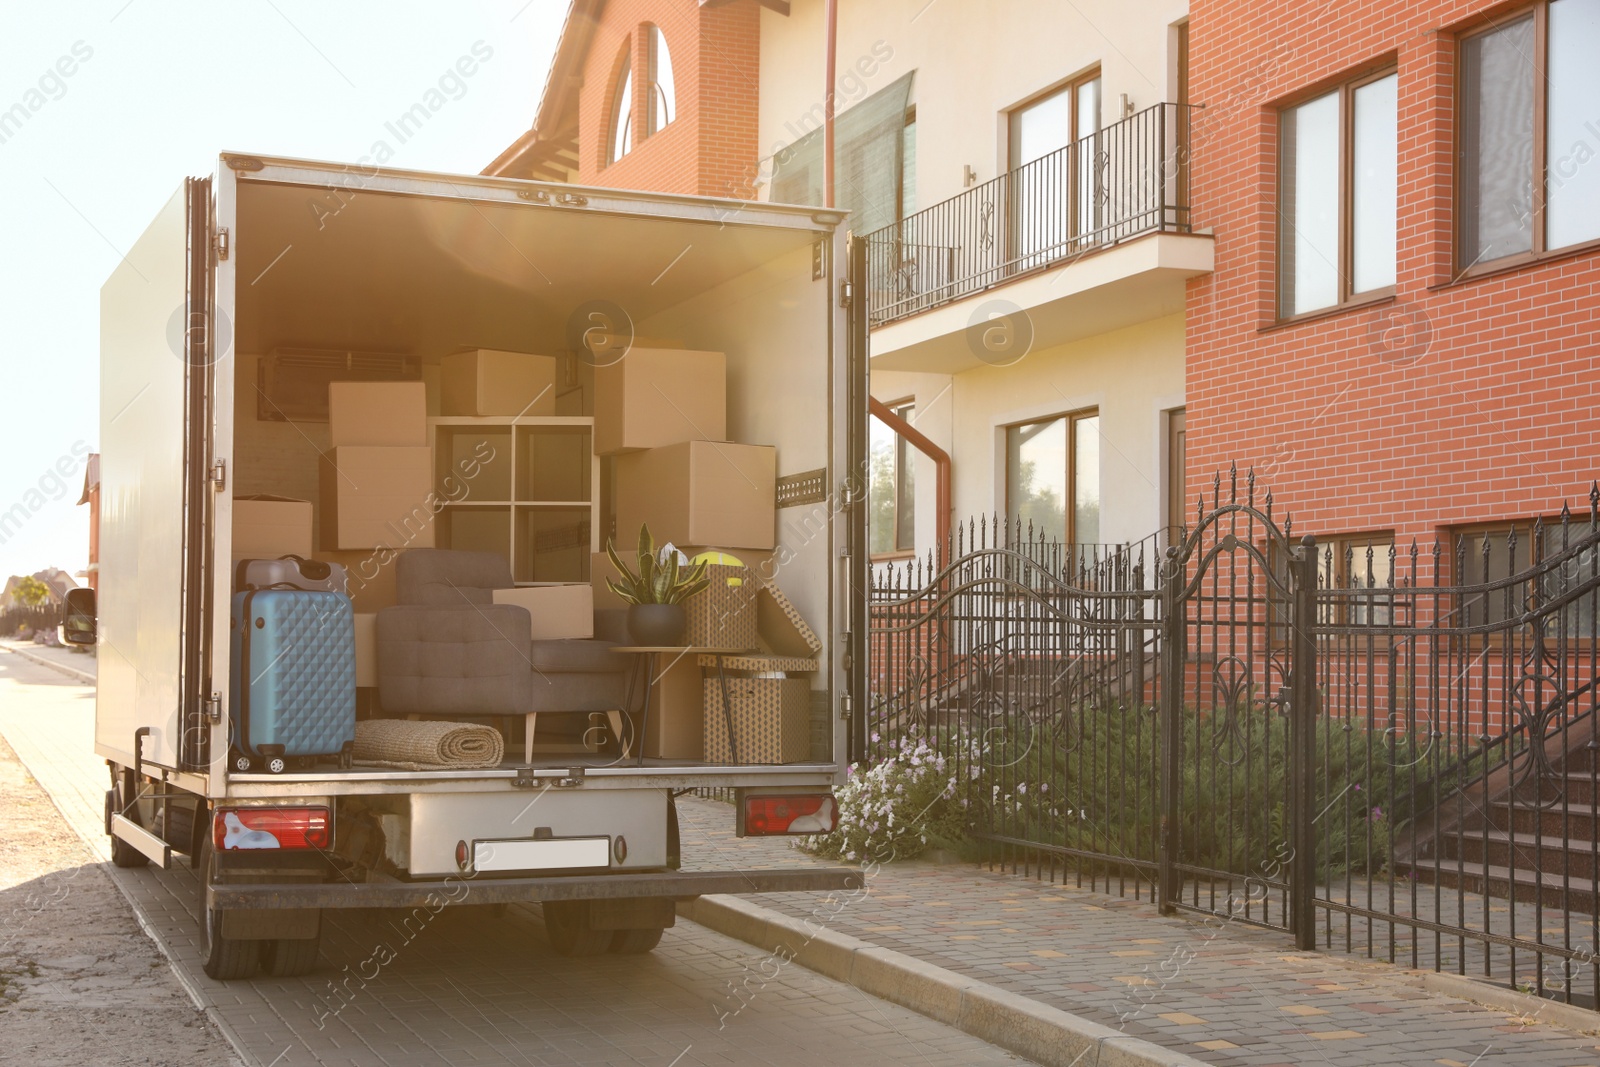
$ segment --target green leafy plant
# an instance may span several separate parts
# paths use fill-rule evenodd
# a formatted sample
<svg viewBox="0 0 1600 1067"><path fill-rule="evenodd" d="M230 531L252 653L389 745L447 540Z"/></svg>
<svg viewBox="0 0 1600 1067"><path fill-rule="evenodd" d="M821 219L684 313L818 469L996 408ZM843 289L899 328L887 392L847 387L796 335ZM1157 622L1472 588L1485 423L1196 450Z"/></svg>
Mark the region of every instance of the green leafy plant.
<svg viewBox="0 0 1600 1067"><path fill-rule="evenodd" d="M627 566L609 538L606 547L608 557L621 579L607 577L608 588L628 604L679 604L708 588L710 581L705 576L707 565L703 562L694 564L686 570L681 569L678 561L679 553L669 543L658 553L647 525L641 525L637 555L637 572Z"/></svg>
<svg viewBox="0 0 1600 1067"><path fill-rule="evenodd" d="M21 603L31 608L35 608L43 604L50 597L50 589L45 583L32 576L24 576L19 578L14 589L14 595Z"/></svg>

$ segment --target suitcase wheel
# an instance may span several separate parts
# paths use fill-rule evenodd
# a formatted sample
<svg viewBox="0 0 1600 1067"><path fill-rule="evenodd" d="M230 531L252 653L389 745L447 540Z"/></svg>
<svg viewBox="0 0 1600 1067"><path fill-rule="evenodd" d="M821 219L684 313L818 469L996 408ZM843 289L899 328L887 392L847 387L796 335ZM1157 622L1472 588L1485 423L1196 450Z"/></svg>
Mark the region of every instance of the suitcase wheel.
<svg viewBox="0 0 1600 1067"><path fill-rule="evenodd" d="M265 765L268 772L272 774L281 774L287 769L287 761L285 757L279 756L274 756L267 759Z"/></svg>
<svg viewBox="0 0 1600 1067"><path fill-rule="evenodd" d="M239 772L249 772L252 768L252 761L250 757L243 753L235 752L232 758L233 768Z"/></svg>

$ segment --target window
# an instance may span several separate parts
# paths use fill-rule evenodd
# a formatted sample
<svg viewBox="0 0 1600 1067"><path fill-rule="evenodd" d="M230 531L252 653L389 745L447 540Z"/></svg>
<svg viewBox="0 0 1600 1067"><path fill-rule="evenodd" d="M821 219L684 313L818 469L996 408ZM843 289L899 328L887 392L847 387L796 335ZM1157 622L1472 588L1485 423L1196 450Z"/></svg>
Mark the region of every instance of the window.
<svg viewBox="0 0 1600 1067"><path fill-rule="evenodd" d="M899 195L900 199L899 218L903 219L916 213L916 109L913 105L907 108L905 115L905 123L902 134L902 154Z"/></svg>
<svg viewBox="0 0 1600 1067"><path fill-rule="evenodd" d="M1280 112L1279 315L1286 318L1338 305L1358 296L1378 295L1393 289L1396 277L1397 191L1397 74L1391 70L1356 81Z"/></svg>
<svg viewBox="0 0 1600 1067"><path fill-rule="evenodd" d="M1098 70L1012 111L1009 116L1009 168L1014 173L1011 186L1014 253L1024 259L1024 266L1039 265L1064 252L1074 236L1093 233L1099 228L1099 201L1095 188L1095 137L1100 127L1102 81ZM1075 143L1071 158L1054 164L1046 158Z"/></svg>
<svg viewBox="0 0 1600 1067"><path fill-rule="evenodd" d="M908 554L915 551L914 454L906 440L878 418L872 418L869 430L870 464L869 519L870 551L873 556ZM910 421L915 407L910 400L903 400L888 405L899 418Z"/></svg>
<svg viewBox="0 0 1600 1067"><path fill-rule="evenodd" d="M1600 150L1595 134L1595 100L1600 98L1600 65L1593 60L1600 47L1600 0L1542 0L1520 17L1464 38L1460 46L1460 126L1457 139L1459 219L1457 266L1462 273L1479 264L1600 239L1600 168L1586 165Z"/></svg>
<svg viewBox="0 0 1600 1067"><path fill-rule="evenodd" d="M1564 563L1542 576L1537 583L1515 582L1487 592L1466 594L1460 599L1452 625L1483 625L1503 622L1558 596L1580 594L1561 614L1560 622L1551 622L1549 636L1596 638L1596 619L1600 614L1600 591L1582 592L1600 587L1600 553L1593 548L1573 553ZM1470 588L1507 579L1559 555L1591 534L1588 521L1574 520L1566 530L1559 518L1544 520L1537 532L1532 522L1504 523L1455 531L1454 584Z"/></svg>
<svg viewBox="0 0 1600 1067"><path fill-rule="evenodd" d="M1319 589L1374 590L1370 595L1324 602L1319 609L1320 622L1337 625L1391 625L1393 613L1392 599L1382 593L1393 586L1393 559L1394 538L1392 531L1316 539Z"/></svg>
<svg viewBox="0 0 1600 1067"><path fill-rule="evenodd" d="M1034 537L1067 543L1088 544L1100 541L1099 416L1090 409L1006 428L1007 458L1007 517L1020 520L1025 531L1031 522Z"/></svg>
<svg viewBox="0 0 1600 1067"><path fill-rule="evenodd" d="M632 146L632 58L630 49L624 45L612 108L607 163L614 163L628 154Z"/></svg>
<svg viewBox="0 0 1600 1067"><path fill-rule="evenodd" d="M654 133L664 128L672 122L676 114L675 97L675 84L670 54L663 34L659 27L652 24L648 27L649 97L649 110L648 133Z"/></svg>

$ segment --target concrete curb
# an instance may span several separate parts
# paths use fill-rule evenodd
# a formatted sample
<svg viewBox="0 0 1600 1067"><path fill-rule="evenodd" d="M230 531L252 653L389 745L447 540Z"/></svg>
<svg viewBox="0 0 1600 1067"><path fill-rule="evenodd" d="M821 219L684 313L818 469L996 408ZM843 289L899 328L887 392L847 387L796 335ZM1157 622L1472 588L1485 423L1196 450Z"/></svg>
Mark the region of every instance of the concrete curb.
<svg viewBox="0 0 1600 1067"><path fill-rule="evenodd" d="M3 647L8 651L36 664L55 670L85 684L92 686L98 684L96 675L85 672L58 662L24 649L7 645Z"/></svg>
<svg viewBox="0 0 1600 1067"><path fill-rule="evenodd" d="M825 918L814 922L791 918L734 896L716 895L678 903L678 915L777 955L780 961L791 959L807 968L955 1028L1048 1067L1206 1067L1204 1062L921 960L824 928Z"/></svg>
<svg viewBox="0 0 1600 1067"><path fill-rule="evenodd" d="M1524 993L1467 976L1419 970L1400 971L1403 980L1429 992L1452 997L1586 1034L1600 1033L1600 1014L1584 1008Z"/></svg>

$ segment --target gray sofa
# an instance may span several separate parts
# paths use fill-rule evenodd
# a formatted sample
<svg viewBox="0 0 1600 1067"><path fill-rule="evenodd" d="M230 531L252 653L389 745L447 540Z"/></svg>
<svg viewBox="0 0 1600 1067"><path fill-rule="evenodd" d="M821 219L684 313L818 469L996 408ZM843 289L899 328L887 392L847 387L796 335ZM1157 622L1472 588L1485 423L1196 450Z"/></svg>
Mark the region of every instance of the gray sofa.
<svg viewBox="0 0 1600 1067"><path fill-rule="evenodd" d="M413 548L396 560L397 605L377 613L377 646L379 697L385 714L466 717L522 716L531 713L589 713L625 710L635 658L610 651L614 645L627 642L625 610L596 611L594 640L531 640L531 615L524 607L493 603L493 590L514 585L507 561L495 553ZM590 726L589 714L562 714L558 723L540 719L540 736L578 738Z"/></svg>

